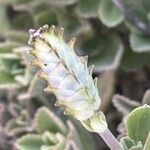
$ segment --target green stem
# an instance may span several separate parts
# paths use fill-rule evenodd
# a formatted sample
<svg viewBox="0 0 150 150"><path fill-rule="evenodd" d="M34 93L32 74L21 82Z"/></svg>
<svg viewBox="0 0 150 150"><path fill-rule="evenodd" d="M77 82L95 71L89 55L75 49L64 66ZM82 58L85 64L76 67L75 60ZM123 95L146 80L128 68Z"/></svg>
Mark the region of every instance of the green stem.
<svg viewBox="0 0 150 150"><path fill-rule="evenodd" d="M100 138L101 137L111 150L122 150L122 149L119 142L118 141L110 131L108 128L107 129L100 133L99 134Z"/></svg>

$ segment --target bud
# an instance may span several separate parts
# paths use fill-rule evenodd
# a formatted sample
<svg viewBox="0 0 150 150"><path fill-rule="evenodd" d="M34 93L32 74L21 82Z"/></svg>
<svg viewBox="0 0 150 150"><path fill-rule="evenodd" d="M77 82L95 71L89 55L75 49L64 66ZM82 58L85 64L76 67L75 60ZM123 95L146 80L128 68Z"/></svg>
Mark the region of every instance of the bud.
<svg viewBox="0 0 150 150"><path fill-rule="evenodd" d="M64 41L63 36L63 27L56 33L55 26L51 26L50 28L46 25L37 30L33 30L29 32L30 36L29 44L33 47L32 53L36 58L33 65L37 65L41 68L42 72L40 73L43 78L47 80L48 86L45 91L54 93L57 98L56 106L60 106L60 105L65 107L65 114L72 115L78 120L82 122L92 117L97 112L101 104L101 100L98 93L97 86L97 79L93 80L92 77L92 72L93 66L87 68L87 57L78 57L74 51L74 46L76 39L72 38L68 44Z"/></svg>

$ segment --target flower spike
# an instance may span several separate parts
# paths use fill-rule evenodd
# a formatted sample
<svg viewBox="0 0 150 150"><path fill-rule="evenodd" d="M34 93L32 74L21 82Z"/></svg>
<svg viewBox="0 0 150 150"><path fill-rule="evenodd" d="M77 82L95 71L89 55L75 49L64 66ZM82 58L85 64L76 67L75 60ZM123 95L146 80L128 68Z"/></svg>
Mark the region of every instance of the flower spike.
<svg viewBox="0 0 150 150"><path fill-rule="evenodd" d="M29 42L32 46L34 50L30 52L36 57L36 61L33 63L40 67L42 71L41 77L47 80L49 85L45 90L47 92L52 92L56 95L57 99L56 105L58 106L61 105L65 107L65 114L72 115L84 125L91 120L95 115L100 114L98 109L99 109L101 102L96 85L96 79L94 82L92 76L92 72L93 66L89 68L87 66L87 57L78 57L74 50L74 45L77 38L72 38L68 44L64 41L63 36L64 29L62 28L59 29L57 33L55 30L55 26L51 26L50 28L46 25L36 30L30 30L30 38Z"/></svg>

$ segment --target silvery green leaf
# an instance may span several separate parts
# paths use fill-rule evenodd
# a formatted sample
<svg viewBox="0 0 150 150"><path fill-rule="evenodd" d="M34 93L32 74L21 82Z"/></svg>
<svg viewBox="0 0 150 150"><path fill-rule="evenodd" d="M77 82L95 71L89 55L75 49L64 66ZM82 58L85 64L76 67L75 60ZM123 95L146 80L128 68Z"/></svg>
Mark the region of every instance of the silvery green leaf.
<svg viewBox="0 0 150 150"><path fill-rule="evenodd" d="M111 70L107 70L109 71L104 71L98 78L97 84L99 92L101 96L102 101L101 108L102 111L105 112L109 109L112 101L112 97L114 93L115 89L116 76L115 71Z"/></svg>
<svg viewBox="0 0 150 150"><path fill-rule="evenodd" d="M95 70L99 71L102 70L116 69L119 66L121 58L122 58L123 50L124 48L122 43L119 38L115 35L111 34L113 35L105 36L106 35L96 36L91 38L83 42L82 46L82 50L84 54L89 55L89 60L90 64L94 64L95 66Z"/></svg>
<svg viewBox="0 0 150 150"><path fill-rule="evenodd" d="M1 42L0 45L0 55L4 54L2 55L6 54L9 54L14 55L12 53L14 48L19 46L21 45L17 42L13 42L8 41L4 42Z"/></svg>
<svg viewBox="0 0 150 150"><path fill-rule="evenodd" d="M150 105L150 89L148 89L144 94L142 101L142 104L146 104Z"/></svg>
<svg viewBox="0 0 150 150"><path fill-rule="evenodd" d="M129 71L134 70L136 70L143 67L144 66L148 66L149 62L150 64L150 58L149 60L150 54L148 53L139 53L135 52L129 48L126 48L124 52L125 52L123 56L122 64L122 68L125 70Z"/></svg>
<svg viewBox="0 0 150 150"><path fill-rule="evenodd" d="M79 144L83 146L80 146L81 148L87 150L92 150L90 149L95 150L96 148L96 147L93 136L91 136L91 132L90 134L83 126L82 127L80 123L76 123L78 124L75 124L77 128L77 132L78 134L76 139L78 144L79 146ZM71 133L74 134L74 132ZM79 141L80 139L80 143ZM83 147L85 148L82 148Z"/></svg>
<svg viewBox="0 0 150 150"><path fill-rule="evenodd" d="M35 134L28 134L24 135L18 139L17 140L16 144L19 149L20 150L28 150L32 149L37 148L41 150L65 150L77 149L80 150L90 150L94 147L92 142L91 140L88 144L87 142L90 138L90 135L87 137L88 134L80 128L80 130L78 131L71 121L68 120L66 125L52 112L47 108L46 107L42 107L38 109L35 116L35 123L36 125ZM82 134L83 137L81 139L81 135L80 134ZM78 135L78 132L82 132L79 134ZM83 143L86 143L85 146Z"/></svg>
<svg viewBox="0 0 150 150"><path fill-rule="evenodd" d="M8 121L5 128L7 132L10 137L17 136L25 133L29 131L30 130L32 129L28 126L30 125L26 123L28 123L26 119L24 118L23 114L19 114L21 115Z"/></svg>
<svg viewBox="0 0 150 150"><path fill-rule="evenodd" d="M57 14L58 21L59 25L64 27L66 32L67 37L68 36L72 36L72 35L74 36L80 33L85 30L87 25L76 16L75 15L74 11L71 12L71 13L68 11L59 11L61 12Z"/></svg>
<svg viewBox="0 0 150 150"><path fill-rule="evenodd" d="M116 7L112 1L113 0L102 0L100 3L99 12L98 10L100 21L101 19L102 23L108 27L115 27L122 22L124 18L124 14Z"/></svg>
<svg viewBox="0 0 150 150"><path fill-rule="evenodd" d="M124 10L123 9L125 16L126 14L126 21L130 22L129 23L129 26L128 26L131 30L133 32L137 32L135 31L146 34L148 33L149 35L149 22L147 14L149 13L150 7L149 2L146 1L148 0L135 0L134 2L129 0L127 0L123 2L125 4L121 4Z"/></svg>
<svg viewBox="0 0 150 150"><path fill-rule="evenodd" d="M115 107L116 107L118 111L122 113L123 115L127 115L128 114L133 110L141 105L141 104L136 101L132 100L120 95L114 95L113 98L113 103Z"/></svg>
<svg viewBox="0 0 150 150"><path fill-rule="evenodd" d="M145 143L147 138L150 131L150 106L146 104L144 105L139 107L133 110L129 115L127 119L127 125L126 123L127 131L128 136L136 142L141 141L144 146Z"/></svg>
<svg viewBox="0 0 150 150"><path fill-rule="evenodd" d="M77 12L79 15L79 16L87 18L92 17L97 17L98 15L98 11L99 5L101 0L80 0L78 3L77 8Z"/></svg>
<svg viewBox="0 0 150 150"><path fill-rule="evenodd" d="M61 120L53 113L51 112L46 108L43 107L39 109L38 110L35 117L36 126L39 133L43 133L45 131L51 131L53 133L58 133L56 132L65 133L67 132L67 130L65 126Z"/></svg>
<svg viewBox="0 0 150 150"><path fill-rule="evenodd" d="M44 10L39 12L35 15L34 16L34 21L37 26L40 26L44 24L49 24L49 25L53 24L57 24L57 16L56 12L53 12L48 9L46 10Z"/></svg>
<svg viewBox="0 0 150 150"><path fill-rule="evenodd" d="M17 144L16 144L18 149L21 150L32 150L30 149L35 150L41 150L41 146L45 144L44 143L41 138L41 135L33 134L28 134L21 137L21 138L17 140Z"/></svg>
<svg viewBox="0 0 150 150"><path fill-rule="evenodd" d="M128 21L124 20L124 23L127 28L133 33L139 34L143 34L143 32L136 27L135 26L135 25Z"/></svg>
<svg viewBox="0 0 150 150"><path fill-rule="evenodd" d="M138 52L149 52L150 50L150 36L146 35L139 34L133 33L131 33L130 38L130 44L133 51Z"/></svg>
<svg viewBox="0 0 150 150"><path fill-rule="evenodd" d="M0 71L0 89L12 89L20 87L19 86L14 79L14 76L6 72L2 71Z"/></svg>
<svg viewBox="0 0 150 150"><path fill-rule="evenodd" d="M21 84L21 85L26 86L30 84L31 83L32 85L32 80L34 83L33 78L33 77L35 73L35 68L34 68L31 66L27 66L24 71L25 71L24 74L19 74L15 76L16 83L17 82ZM32 94L33 95L35 95L34 91ZM39 92L38 90L36 93ZM32 91L31 89L30 91Z"/></svg>
<svg viewBox="0 0 150 150"><path fill-rule="evenodd" d="M0 66L1 70L2 70L9 73L13 75L23 74L24 72L24 66L19 63L19 59L17 58L12 58L14 59L10 58L4 58L2 59L1 57L0 62Z"/></svg>

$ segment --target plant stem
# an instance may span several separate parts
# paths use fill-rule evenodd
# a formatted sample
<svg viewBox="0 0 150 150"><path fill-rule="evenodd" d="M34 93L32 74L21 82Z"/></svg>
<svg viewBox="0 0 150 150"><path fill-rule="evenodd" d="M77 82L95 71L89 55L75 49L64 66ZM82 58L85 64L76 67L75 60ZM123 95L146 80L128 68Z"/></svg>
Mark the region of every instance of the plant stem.
<svg viewBox="0 0 150 150"><path fill-rule="evenodd" d="M99 135L105 142L111 150L122 150L122 149L118 141L110 131L108 128L107 129L100 133L99 134Z"/></svg>

